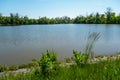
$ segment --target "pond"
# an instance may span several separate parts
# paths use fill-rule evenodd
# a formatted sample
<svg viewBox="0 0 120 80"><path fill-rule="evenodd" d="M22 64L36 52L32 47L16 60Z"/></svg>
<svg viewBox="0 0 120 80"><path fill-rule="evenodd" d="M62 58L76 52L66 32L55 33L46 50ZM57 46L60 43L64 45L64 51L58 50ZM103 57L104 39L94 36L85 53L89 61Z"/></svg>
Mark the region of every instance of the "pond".
<svg viewBox="0 0 120 80"><path fill-rule="evenodd" d="M85 51L86 44L88 36L90 33L95 32L100 33L100 37L98 41L95 44L93 49L96 56L97 55L109 55L118 52L120 52L120 25L115 25L109 24L111 25L101 24L59 24L55 25L31 25L13 26L1 26L0 29L0 65L4 65L2 64L9 65L16 65L26 63L30 61L35 58L39 58L42 52L43 54L47 50L56 52L59 57L59 59L64 60L65 57L71 57L72 55L72 51L75 50L81 51Z"/></svg>

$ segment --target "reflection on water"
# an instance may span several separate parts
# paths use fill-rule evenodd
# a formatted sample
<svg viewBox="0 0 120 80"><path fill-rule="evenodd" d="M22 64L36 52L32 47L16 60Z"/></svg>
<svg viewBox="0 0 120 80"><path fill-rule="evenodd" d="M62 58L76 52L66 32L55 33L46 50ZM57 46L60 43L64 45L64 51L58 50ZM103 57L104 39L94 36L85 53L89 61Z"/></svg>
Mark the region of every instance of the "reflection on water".
<svg viewBox="0 0 120 80"><path fill-rule="evenodd" d="M44 52L47 50L51 50L55 51L58 55L61 60L61 58L62 56L62 60L65 56L68 57L72 56L72 50L75 49L79 50L84 51L84 50L89 33L94 32L99 32L101 37L100 38L96 44L94 48L95 53L98 54L106 55L114 53L120 51L120 29L120 25L106 25L80 24L64 24L60 25L30 25L24 26L4 27L0 27L0 64L8 64L6 65L13 64L20 64L25 63L29 61L34 58L38 58L41 54L40 53Z"/></svg>

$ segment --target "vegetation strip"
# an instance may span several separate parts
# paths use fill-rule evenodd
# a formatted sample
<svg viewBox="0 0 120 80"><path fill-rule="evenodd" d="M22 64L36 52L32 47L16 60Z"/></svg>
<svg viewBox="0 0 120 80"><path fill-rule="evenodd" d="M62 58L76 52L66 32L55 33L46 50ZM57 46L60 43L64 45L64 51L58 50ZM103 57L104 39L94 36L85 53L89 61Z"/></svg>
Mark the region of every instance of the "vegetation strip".
<svg viewBox="0 0 120 80"><path fill-rule="evenodd" d="M116 80L120 79L119 75L120 71L120 55L116 54L118 55L108 56L107 58L103 56L97 56L99 57L92 59L95 60L93 63L89 62L90 59L92 61L91 58L82 58L85 56L81 55L78 56L78 54L81 53L77 51L73 51L73 58L70 60L76 64L70 63L64 63L66 64L59 63L59 62L55 53L53 52L48 52L45 54L43 54L41 58L35 61L34 59L34 65L35 63L36 67L35 66L28 69L29 70L25 69L23 71L23 69L11 72L6 72L2 75L0 76L0 80L18 80L77 80L75 79L80 80L107 80L111 79L112 80ZM97 61L94 59L99 59L99 61Z"/></svg>
<svg viewBox="0 0 120 80"><path fill-rule="evenodd" d="M120 15L116 15L114 12L113 13L111 8L107 8L107 11L103 14L95 13L97 14L92 14L85 16L83 16L81 15L74 18L71 18L66 16L53 18L41 17L38 19L31 19L26 16L20 17L18 13L15 14L11 13L10 16L2 16L2 14L0 14L0 23L1 27L2 25L6 26L9 25L7 26L13 25L11 26L16 25L25 25L40 24L120 24Z"/></svg>

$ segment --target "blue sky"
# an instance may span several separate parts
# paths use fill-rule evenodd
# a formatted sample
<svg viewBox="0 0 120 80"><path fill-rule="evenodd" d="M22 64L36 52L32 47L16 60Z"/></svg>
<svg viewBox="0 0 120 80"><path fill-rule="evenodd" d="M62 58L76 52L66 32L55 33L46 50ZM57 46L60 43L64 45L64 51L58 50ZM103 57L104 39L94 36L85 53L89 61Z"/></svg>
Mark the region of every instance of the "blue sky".
<svg viewBox="0 0 120 80"><path fill-rule="evenodd" d="M107 7L111 7L113 10L113 11L117 13L117 14L120 13L120 0L0 0L0 13L2 13L4 15L9 15L9 13L18 13L22 16L25 16L26 15L31 18L38 18L39 16L43 17L41 16L54 17L58 17L65 16L74 17L78 15L87 15L87 14L99 12L100 13L104 13Z"/></svg>

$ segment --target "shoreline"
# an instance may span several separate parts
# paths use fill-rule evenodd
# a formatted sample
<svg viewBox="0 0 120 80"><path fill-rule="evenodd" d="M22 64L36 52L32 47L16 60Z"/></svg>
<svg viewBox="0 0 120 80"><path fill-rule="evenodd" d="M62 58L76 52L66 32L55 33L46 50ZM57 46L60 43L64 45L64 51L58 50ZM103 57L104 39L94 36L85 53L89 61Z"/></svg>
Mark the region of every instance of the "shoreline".
<svg viewBox="0 0 120 80"><path fill-rule="evenodd" d="M113 60L120 59L120 55L118 52L118 54L106 56L97 56L93 58L89 58L87 62L88 64L92 64L102 61L106 61ZM12 70L8 70L0 72L0 76L4 74L5 73L16 73L29 72L30 68L35 68L35 66L31 66L27 67L19 68L15 70L14 69ZM76 65L74 61L71 60L70 62L61 62L60 61L59 66L64 67L74 65ZM8 67L7 65L6 67Z"/></svg>
<svg viewBox="0 0 120 80"><path fill-rule="evenodd" d="M25 26L29 25L27 26L32 25L70 25L68 24L76 25L76 23L71 23L63 24L59 23L61 24L28 24L18 25L10 25L12 24L5 25L1 25L0 23L0 27L11 26L11 27L20 26L24 26L25 25ZM99 24L92 24L94 23L88 24L86 23L86 25L115 25L120 25L120 24L101 24L103 23ZM85 26L85 23L80 23L77 25L82 24L84 24Z"/></svg>

